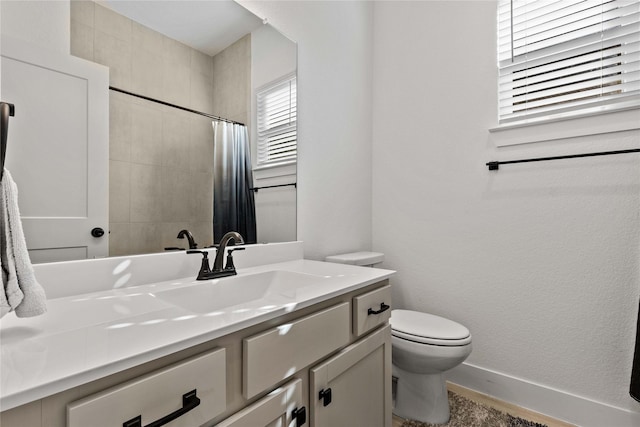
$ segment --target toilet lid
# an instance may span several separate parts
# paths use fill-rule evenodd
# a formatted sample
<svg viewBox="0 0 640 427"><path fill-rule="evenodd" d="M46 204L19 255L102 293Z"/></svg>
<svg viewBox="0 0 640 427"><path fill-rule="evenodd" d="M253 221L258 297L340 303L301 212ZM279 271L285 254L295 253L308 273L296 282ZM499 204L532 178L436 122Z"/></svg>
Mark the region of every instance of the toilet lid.
<svg viewBox="0 0 640 427"><path fill-rule="evenodd" d="M471 342L470 332L466 327L448 319L426 313L419 312L408 310L401 310L397 309L392 311L390 322L392 330L392 335L402 338L417 342L429 344L458 346L467 344Z"/></svg>

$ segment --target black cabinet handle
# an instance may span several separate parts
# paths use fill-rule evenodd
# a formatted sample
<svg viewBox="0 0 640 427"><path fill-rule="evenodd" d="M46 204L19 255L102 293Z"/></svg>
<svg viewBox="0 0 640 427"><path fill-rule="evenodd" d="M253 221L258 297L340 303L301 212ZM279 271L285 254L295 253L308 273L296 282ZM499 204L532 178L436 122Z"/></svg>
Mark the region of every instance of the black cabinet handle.
<svg viewBox="0 0 640 427"><path fill-rule="evenodd" d="M182 395L183 407L145 426L146 427L160 427L180 417L198 406L201 402L196 393L196 389ZM136 417L123 423L123 427L142 427L141 415Z"/></svg>
<svg viewBox="0 0 640 427"><path fill-rule="evenodd" d="M383 303L380 304L380 308L379 310L375 310L371 308L368 309L368 315L376 315L381 313L391 308L390 307L389 305L388 305L383 302Z"/></svg>
<svg viewBox="0 0 640 427"><path fill-rule="evenodd" d="M306 410L305 406L300 408L295 408L292 412L292 416L293 418L296 422L296 427L300 427L306 423Z"/></svg>
<svg viewBox="0 0 640 427"><path fill-rule="evenodd" d="M323 406L325 407L329 405L331 403L332 399L332 389L330 388L326 388L328 389L323 389L319 391L319 399L323 401Z"/></svg>

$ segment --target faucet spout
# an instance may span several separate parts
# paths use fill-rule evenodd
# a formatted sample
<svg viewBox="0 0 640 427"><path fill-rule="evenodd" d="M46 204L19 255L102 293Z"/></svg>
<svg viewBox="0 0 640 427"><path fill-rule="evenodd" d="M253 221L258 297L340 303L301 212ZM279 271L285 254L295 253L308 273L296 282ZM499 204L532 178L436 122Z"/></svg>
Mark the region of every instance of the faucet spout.
<svg viewBox="0 0 640 427"><path fill-rule="evenodd" d="M177 238L182 239L186 237L188 241L189 245L189 249L197 249L197 244L195 241L191 232L185 229L182 229L177 236Z"/></svg>
<svg viewBox="0 0 640 427"><path fill-rule="evenodd" d="M232 231L225 234L221 239L216 254L212 271L217 272L223 270L223 261L226 247L235 244L243 244L244 242L243 238L238 232Z"/></svg>

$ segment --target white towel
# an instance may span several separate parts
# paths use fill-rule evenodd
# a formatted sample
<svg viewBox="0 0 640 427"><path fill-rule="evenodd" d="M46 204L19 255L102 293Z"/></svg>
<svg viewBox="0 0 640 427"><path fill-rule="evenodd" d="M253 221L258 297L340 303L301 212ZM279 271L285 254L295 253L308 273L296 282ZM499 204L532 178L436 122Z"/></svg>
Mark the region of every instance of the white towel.
<svg viewBox="0 0 640 427"><path fill-rule="evenodd" d="M0 317L11 311L15 311L18 317L31 317L46 313L46 296L44 290L36 280L27 249L18 208L18 192L17 187L9 172L5 168L0 186L0 264L2 271L3 292L0 292Z"/></svg>

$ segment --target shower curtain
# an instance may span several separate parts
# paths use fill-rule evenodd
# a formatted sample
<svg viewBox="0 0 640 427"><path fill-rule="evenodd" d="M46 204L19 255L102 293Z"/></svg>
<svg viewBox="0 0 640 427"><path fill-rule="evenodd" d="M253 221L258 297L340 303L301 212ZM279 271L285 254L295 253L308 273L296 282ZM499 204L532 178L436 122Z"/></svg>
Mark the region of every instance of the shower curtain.
<svg viewBox="0 0 640 427"><path fill-rule="evenodd" d="M238 231L244 239L245 243L256 243L256 224L254 192L249 188L253 187L252 166L247 128L242 125L218 121L212 122L214 133L214 190L213 223L214 243L218 243L224 234L230 231Z"/></svg>

